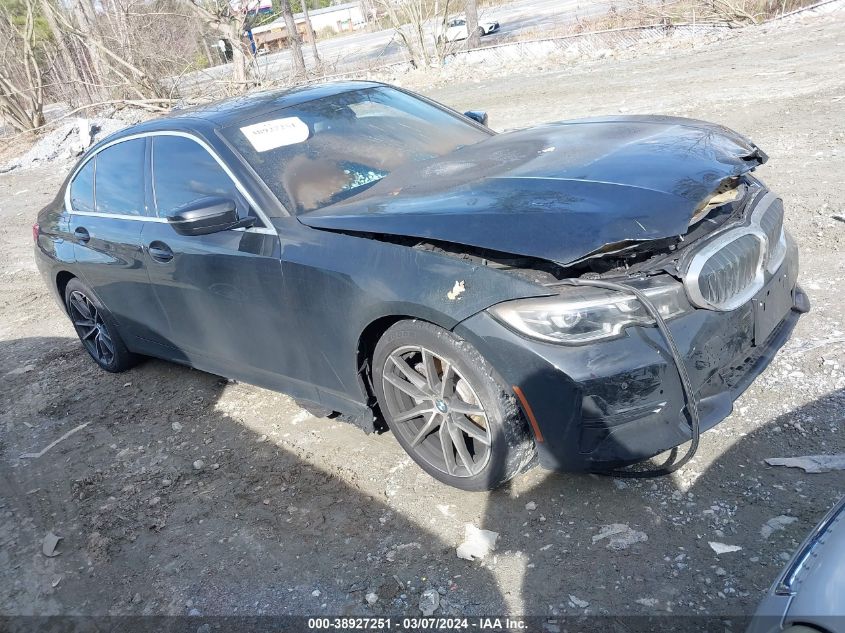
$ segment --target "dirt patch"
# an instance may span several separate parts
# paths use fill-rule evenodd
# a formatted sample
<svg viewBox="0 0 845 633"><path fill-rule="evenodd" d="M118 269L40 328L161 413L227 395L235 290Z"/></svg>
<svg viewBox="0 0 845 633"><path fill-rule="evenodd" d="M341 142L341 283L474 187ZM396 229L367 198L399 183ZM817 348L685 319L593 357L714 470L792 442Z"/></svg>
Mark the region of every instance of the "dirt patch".
<svg viewBox="0 0 845 633"><path fill-rule="evenodd" d="M758 174L785 199L788 226L802 247L802 283L814 303L787 346L741 399L729 419L703 436L699 456L674 476L646 482L532 471L493 494L469 494L440 486L412 464L389 434L369 437L339 422L311 417L285 396L154 360L120 376L101 373L87 357L34 269L29 228L39 207L54 195L63 174L41 168L0 176L0 482L0 613L105 614L418 614L438 597L436 614L736 614L749 614L799 541L845 489L842 472L808 474L798 469L766 466L764 458L845 453L845 327L841 310L845 292L845 213L845 133L839 124L845 112L845 23L836 16L822 16L683 47L518 72L421 90L459 110L486 109L495 128L504 129L575 117L625 113L662 113L718 121L749 135L772 157ZM465 539L465 523L498 533L497 548L481 561L459 560L454 549ZM49 531L61 537L55 558L42 555L42 539ZM35 453L84 422L88 425L36 459L19 457ZM762 532L774 519L780 529Z"/></svg>
<svg viewBox="0 0 845 633"><path fill-rule="evenodd" d="M13 160L17 159L29 150L37 140L37 136L33 133L25 134L13 133L9 133L0 137L0 166L4 166Z"/></svg>

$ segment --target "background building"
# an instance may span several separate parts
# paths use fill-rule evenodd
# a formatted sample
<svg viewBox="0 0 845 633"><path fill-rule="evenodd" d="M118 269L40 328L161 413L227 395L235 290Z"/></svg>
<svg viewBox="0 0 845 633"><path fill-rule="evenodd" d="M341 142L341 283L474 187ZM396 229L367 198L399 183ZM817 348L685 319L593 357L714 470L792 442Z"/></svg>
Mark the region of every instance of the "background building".
<svg viewBox="0 0 845 633"><path fill-rule="evenodd" d="M309 14L313 30L319 39L320 34L329 32L338 33L355 30L367 24L359 1L322 8L309 10ZM257 48L272 51L279 50L287 46L288 35L286 26L283 18L279 17L271 23L252 28L252 34ZM304 14L299 12L293 17L301 38L305 41L309 40Z"/></svg>

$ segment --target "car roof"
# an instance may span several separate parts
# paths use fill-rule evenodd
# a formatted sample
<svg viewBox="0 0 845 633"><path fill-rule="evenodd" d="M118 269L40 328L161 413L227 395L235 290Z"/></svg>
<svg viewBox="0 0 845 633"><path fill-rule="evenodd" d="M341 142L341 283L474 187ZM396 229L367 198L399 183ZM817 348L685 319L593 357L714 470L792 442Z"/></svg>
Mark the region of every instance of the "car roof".
<svg viewBox="0 0 845 633"><path fill-rule="evenodd" d="M365 81L344 81L315 84L290 89L266 91L242 95L207 104L173 111L162 117L150 120L121 130L104 141L145 132L167 130L187 131L199 128L222 128L241 121L251 119L284 108L345 92L386 85L377 82Z"/></svg>

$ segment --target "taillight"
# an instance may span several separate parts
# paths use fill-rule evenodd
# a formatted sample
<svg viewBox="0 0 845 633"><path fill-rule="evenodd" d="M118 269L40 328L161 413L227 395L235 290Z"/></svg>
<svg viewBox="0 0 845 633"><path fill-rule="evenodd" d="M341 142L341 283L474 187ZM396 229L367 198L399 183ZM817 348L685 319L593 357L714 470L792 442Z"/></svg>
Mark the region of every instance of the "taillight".
<svg viewBox="0 0 845 633"><path fill-rule="evenodd" d="M34 242L37 243L40 232L40 228L38 223L34 223L32 227L32 233Z"/></svg>

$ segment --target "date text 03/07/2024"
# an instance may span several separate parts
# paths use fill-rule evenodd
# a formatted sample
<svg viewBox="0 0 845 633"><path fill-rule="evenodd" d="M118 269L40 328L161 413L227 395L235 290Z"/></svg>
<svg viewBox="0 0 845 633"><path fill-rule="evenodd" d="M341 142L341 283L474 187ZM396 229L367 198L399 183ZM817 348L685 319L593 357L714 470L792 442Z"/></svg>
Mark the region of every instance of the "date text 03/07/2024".
<svg viewBox="0 0 845 633"><path fill-rule="evenodd" d="M311 630L346 631L382 631L386 630L415 631L485 630L500 631L527 630L527 625L525 620L519 618L501 617L476 617L472 618L458 617L453 618L433 617L406 617L402 618L380 617L344 617L338 618L319 617L307 619L307 628Z"/></svg>

